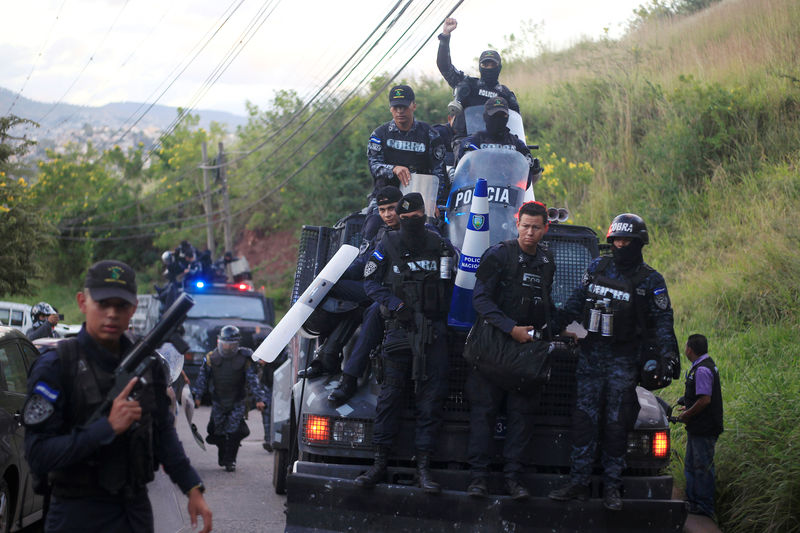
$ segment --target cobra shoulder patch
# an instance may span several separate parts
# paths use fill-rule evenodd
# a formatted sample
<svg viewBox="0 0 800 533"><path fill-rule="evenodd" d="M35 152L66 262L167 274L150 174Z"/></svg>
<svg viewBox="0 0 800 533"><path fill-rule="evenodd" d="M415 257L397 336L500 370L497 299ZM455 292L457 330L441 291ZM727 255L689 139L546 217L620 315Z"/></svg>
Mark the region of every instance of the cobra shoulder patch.
<svg viewBox="0 0 800 533"><path fill-rule="evenodd" d="M23 424L26 426L35 426L44 422L50 418L55 410L54 404L60 394L60 392L52 388L45 383L40 381L35 385L34 389L27 399L23 408Z"/></svg>
<svg viewBox="0 0 800 533"><path fill-rule="evenodd" d="M373 261L368 261L365 266L364 269L363 277L366 278L370 276L377 270L377 266L379 266Z"/></svg>
<svg viewBox="0 0 800 533"><path fill-rule="evenodd" d="M658 288L653 291L655 305L660 309L663 310L669 309L670 303L666 288Z"/></svg>

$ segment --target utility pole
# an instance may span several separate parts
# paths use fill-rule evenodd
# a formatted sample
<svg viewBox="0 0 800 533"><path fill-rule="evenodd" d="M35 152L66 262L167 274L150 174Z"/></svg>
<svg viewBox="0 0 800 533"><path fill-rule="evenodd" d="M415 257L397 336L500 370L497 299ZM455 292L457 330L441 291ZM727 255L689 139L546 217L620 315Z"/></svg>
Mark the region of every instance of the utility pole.
<svg viewBox="0 0 800 533"><path fill-rule="evenodd" d="M231 230L231 216L225 162L225 157L223 149L223 143L219 141L218 148L219 150L218 161L220 176L220 180L222 185L224 226L224 236L225 252L229 251L233 252L233 246Z"/></svg>
<svg viewBox="0 0 800 533"><path fill-rule="evenodd" d="M207 247L213 258L215 255L215 243L213 227L212 210L212 199L210 193L210 188L208 168L207 145L203 140L202 145L203 184L204 186L204 193L203 204L206 215L207 239Z"/></svg>

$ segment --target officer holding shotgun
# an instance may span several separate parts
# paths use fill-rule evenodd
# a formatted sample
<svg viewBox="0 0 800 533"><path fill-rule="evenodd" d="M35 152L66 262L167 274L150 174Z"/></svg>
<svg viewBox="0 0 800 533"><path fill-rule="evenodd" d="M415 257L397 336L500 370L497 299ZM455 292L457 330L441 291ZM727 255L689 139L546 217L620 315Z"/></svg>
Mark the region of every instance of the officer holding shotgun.
<svg viewBox="0 0 800 533"><path fill-rule="evenodd" d="M46 532L112 531L117 532L153 532L155 522L146 487L159 463L188 498L188 510L194 527L198 517L202 517L203 532L212 531L212 514L203 497L204 488L199 476L190 464L176 433L167 395L168 378L161 364L150 365L140 378L131 378L120 393L115 395L108 411L99 416L93 416L115 385L115 372L134 345L126 332L137 303L135 273L126 263L108 260L95 263L87 272L83 290L77 294L77 302L86 319L77 337L65 340L43 354L32 367L28 382L28 398L22 415L25 425L25 455L32 471L39 479L39 489L46 481L51 497L44 528Z"/></svg>

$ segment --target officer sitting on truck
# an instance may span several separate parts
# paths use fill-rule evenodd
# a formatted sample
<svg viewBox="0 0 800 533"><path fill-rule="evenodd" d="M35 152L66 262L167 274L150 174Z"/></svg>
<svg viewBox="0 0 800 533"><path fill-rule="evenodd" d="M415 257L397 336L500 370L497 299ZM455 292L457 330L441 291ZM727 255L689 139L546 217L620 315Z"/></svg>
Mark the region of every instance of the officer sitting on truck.
<svg viewBox="0 0 800 533"><path fill-rule="evenodd" d="M450 243L425 227L424 201L420 193L409 193L403 197L398 207L401 231L386 233L364 268L365 286L368 295L380 305L387 319L383 351L384 373L377 401L373 441L376 447L374 463L370 469L355 480L356 485L370 489L385 478L389 451L397 434L404 405L409 378L414 381L416 411L416 433L415 437L417 472L420 487L428 494L442 491L430 472L430 458L435 449L448 388L447 377L448 365L446 339L446 318L450 302L452 267L443 257L452 258L454 252Z"/></svg>
<svg viewBox="0 0 800 533"><path fill-rule="evenodd" d="M519 210L517 217L518 238L500 243L491 247L483 254L476 275L473 303L480 320L484 319L520 343L530 342L534 338L549 340L552 336L549 323L555 311L550 294L555 270L555 262L551 252L539 244L548 229L547 208L539 202L526 202ZM507 433L503 448L505 488L515 501L529 498L529 492L520 482L523 455L531 438L533 427L532 420L538 397L516 391L507 391L491 381L476 369L472 369L465 387L470 404L470 433L468 450L472 476L468 491L469 496L484 497L488 495L488 477L496 418L502 404L506 405Z"/></svg>
<svg viewBox="0 0 800 533"><path fill-rule="evenodd" d="M330 289L329 296L362 304L373 303L365 291L363 278L364 267L378 243L387 232L399 228L399 219L396 212L397 205L402 197L400 190L393 186L385 186L376 195L379 215L383 223L376 234L362 243L359 255L347 269L337 283ZM361 331L353 351L345 366L345 372L340 383L346 397L340 400L345 402L355 391L355 380L365 371L370 351L379 343L383 333L383 324L377 306L372 305L364 312ZM331 335L321 345L308 367L298 372L298 377L310 379L337 372L340 367L340 358L343 347L349 339ZM340 393L336 393L334 401L339 401Z"/></svg>

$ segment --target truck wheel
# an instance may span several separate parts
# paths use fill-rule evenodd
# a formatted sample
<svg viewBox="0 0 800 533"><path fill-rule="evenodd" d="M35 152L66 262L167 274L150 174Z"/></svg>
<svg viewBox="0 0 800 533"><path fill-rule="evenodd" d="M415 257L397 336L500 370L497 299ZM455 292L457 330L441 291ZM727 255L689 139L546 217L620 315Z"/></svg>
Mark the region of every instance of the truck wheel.
<svg viewBox="0 0 800 533"><path fill-rule="evenodd" d="M276 494L283 495L286 493L286 482L288 471L288 460L289 450L279 449L274 452L273 483L274 489Z"/></svg>

